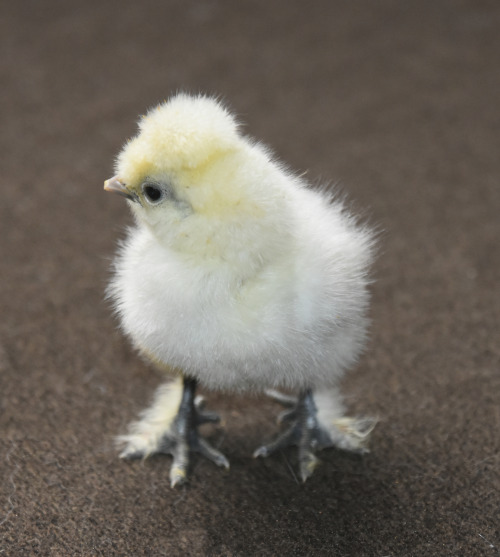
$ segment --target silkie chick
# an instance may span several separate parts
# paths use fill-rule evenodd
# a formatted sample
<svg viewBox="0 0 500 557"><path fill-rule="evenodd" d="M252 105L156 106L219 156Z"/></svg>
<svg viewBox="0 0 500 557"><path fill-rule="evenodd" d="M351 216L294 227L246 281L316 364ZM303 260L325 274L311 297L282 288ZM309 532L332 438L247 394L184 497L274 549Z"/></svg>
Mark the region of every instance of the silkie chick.
<svg viewBox="0 0 500 557"><path fill-rule="evenodd" d="M288 445L297 445L301 478L306 481L316 465L315 451L330 446L362 452L373 421L344 417L338 383L345 370L354 365L365 343L367 324L369 270L374 249L374 234L362 225L331 194L310 189L303 178L294 175L275 160L267 148L244 136L229 111L212 97L178 94L149 112L140 121L138 134L126 143L116 161L116 176L105 182L105 190L125 196L136 220L118 255L109 291L125 332L139 352L175 379L160 387L152 404L119 440L123 443L122 458L135 458L163 452L174 456L169 477L173 486L186 481L191 451L199 452L220 466L229 467L228 459L198 434L198 425L217 421L217 415L202 410L195 395L196 386L229 391L270 391L276 398L293 405L279 420L287 426L274 442L256 449L254 456L266 456ZM275 393L280 387L297 391L295 400Z"/></svg>

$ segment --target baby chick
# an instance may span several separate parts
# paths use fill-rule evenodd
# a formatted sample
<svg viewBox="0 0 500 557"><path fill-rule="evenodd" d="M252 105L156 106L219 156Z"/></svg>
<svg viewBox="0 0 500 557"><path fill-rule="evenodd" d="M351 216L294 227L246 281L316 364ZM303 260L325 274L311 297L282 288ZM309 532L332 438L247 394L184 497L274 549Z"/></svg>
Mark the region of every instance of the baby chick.
<svg viewBox="0 0 500 557"><path fill-rule="evenodd" d="M116 161L116 175L105 182L104 190L125 196L136 220L116 259L114 276L109 289L124 331L141 354L177 379L160 388L152 405L120 440L124 445L121 457L130 458L165 452L174 456L170 476L172 486L186 481L190 453L195 450L221 466L229 467L227 459L198 434L198 425L219 419L215 414L204 412L195 396L196 384L212 389L264 391L272 388L272 395L293 407L280 418L289 425L275 441L256 450L253 456L266 456L288 445L298 445L300 473L304 482L311 474L317 461L314 451L333 446L361 452L373 422L343 417L343 409L337 385L344 371L355 363L366 340L369 270L375 241L372 232L359 224L331 194L310 190L303 178L294 175L275 160L267 149L242 134L233 116L216 99L178 94L149 112L140 121L138 134L126 143ZM299 395L294 399L275 393L278 388L294 389Z"/></svg>

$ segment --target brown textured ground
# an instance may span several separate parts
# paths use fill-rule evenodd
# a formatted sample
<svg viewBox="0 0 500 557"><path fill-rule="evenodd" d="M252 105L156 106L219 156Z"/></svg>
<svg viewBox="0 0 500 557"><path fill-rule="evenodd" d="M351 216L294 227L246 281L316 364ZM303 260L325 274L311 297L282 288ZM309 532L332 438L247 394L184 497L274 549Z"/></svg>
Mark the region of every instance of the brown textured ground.
<svg viewBox="0 0 500 557"><path fill-rule="evenodd" d="M145 0L135 3L84 1L3 2L0 23L1 120L0 399L0 554L9 556L188 555L490 556L500 552L500 372L499 368L500 190L500 5L496 1L380 2L285 1L259 2ZM305 486L295 482L293 453L255 462L249 456L269 429L277 409L271 401L211 395L210 406L220 410L226 422L225 434L215 432L233 466L228 474L198 459L189 486L172 492L168 484L168 457L130 464L118 460L111 441L148 401L160 379L138 359L118 332L103 293L115 244L129 218L123 201L102 193L102 181L112 173L112 161L123 140L134 131L136 115L178 89L221 93L248 124L249 132L269 143L298 171L310 169L309 176L338 180L384 232L373 295L373 335L367 354L343 385L353 411L381 416L368 456L361 458L333 451L323 454L324 465Z"/></svg>

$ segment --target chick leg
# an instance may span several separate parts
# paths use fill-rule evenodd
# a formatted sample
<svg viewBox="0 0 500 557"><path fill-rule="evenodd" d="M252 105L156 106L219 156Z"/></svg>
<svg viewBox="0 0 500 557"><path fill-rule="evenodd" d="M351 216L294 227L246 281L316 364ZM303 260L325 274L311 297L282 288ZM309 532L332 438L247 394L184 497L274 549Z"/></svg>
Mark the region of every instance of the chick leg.
<svg viewBox="0 0 500 557"><path fill-rule="evenodd" d="M229 464L224 455L207 443L198 433L198 426L207 423L215 423L219 421L219 417L213 413L201 411L202 401L195 397L197 383L195 379L184 378L182 382L178 381L161 387L158 391L152 406L141 414L141 419L131 425L129 434L118 438L119 443L125 443L125 447L119 456L126 459L145 458L150 455L160 453L172 455L173 460L170 472L171 486L180 485L186 481L190 452L197 452L218 465L228 468Z"/></svg>
<svg viewBox="0 0 500 557"><path fill-rule="evenodd" d="M288 396L272 390L268 394L277 401L292 408L280 414L278 419L279 423L290 423L289 427L272 442L257 449L253 457L265 457L280 449L294 445L298 446L300 474L303 481L310 477L319 462L314 453L316 450L336 446L340 448L357 452L365 452L364 442L374 426L374 421L370 419L360 420L350 418L333 416L332 412L325 412L322 405L328 401L335 410L341 411L340 403L335 397L324 400L320 396L321 407L319 412L312 390L308 389L302 392L298 398Z"/></svg>
<svg viewBox="0 0 500 557"><path fill-rule="evenodd" d="M229 468L229 463L224 455L198 435L198 426L208 422L218 421L218 417L211 413L204 413L198 407L195 400L196 380L185 377L182 398L177 415L173 423L171 432L163 438L159 452L170 454L173 458L170 473L170 479L172 487L182 484L186 481L190 452L197 452L219 466Z"/></svg>
<svg viewBox="0 0 500 557"><path fill-rule="evenodd" d="M303 481L311 476L318 462L313 451L318 445L323 444L326 440L316 418L317 411L315 406L311 389L307 389L299 395L295 406L289 411L281 415L281 420L291 422L291 425L272 442L266 445L259 447L254 453L253 457L266 457L280 449L294 445L298 446L300 474Z"/></svg>

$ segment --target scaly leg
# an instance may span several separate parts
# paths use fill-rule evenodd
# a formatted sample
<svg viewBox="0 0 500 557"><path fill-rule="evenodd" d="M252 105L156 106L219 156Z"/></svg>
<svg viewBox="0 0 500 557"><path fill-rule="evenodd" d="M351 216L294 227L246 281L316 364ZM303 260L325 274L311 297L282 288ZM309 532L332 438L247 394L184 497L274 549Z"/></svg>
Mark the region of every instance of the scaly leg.
<svg viewBox="0 0 500 557"><path fill-rule="evenodd" d="M307 389L296 398L273 391L267 392L270 396L282 404L291 408L279 415L278 422L291 424L274 441L257 449L254 453L254 457L265 457L280 449L290 446L298 446L300 475L304 482L310 477L319 462L314 453L317 450L333 446L357 452L366 452L363 443L373 428L375 422L370 419L359 420L351 418L339 417L333 419L324 412L319 412L311 389ZM333 409L339 405L334 397L331 401ZM328 417L324 424L320 418Z"/></svg>
<svg viewBox="0 0 500 557"><path fill-rule="evenodd" d="M119 438L118 442L127 444L120 456L124 458L144 458L152 454L162 453L171 455L173 459L170 472L170 479L172 487L186 482L189 463L190 452L198 452L219 466L229 468L229 463L224 455L214 448L198 434L198 426L207 423L215 423L219 421L219 417L213 413L201 411L201 402L194 398L197 384L196 380L185 377L183 381L182 388L179 382L160 388L152 406L142 414L142 419L132 424L129 434Z"/></svg>
<svg viewBox="0 0 500 557"><path fill-rule="evenodd" d="M266 445L259 447L253 454L254 457L266 457L280 449L294 445L298 446L300 474L303 481L311 476L318 462L313 451L323 439L323 433L317 421L316 415L317 413L312 394L312 390L308 389L299 395L296 405L291 410L280 416L281 421L286 421L292 424L272 442Z"/></svg>

